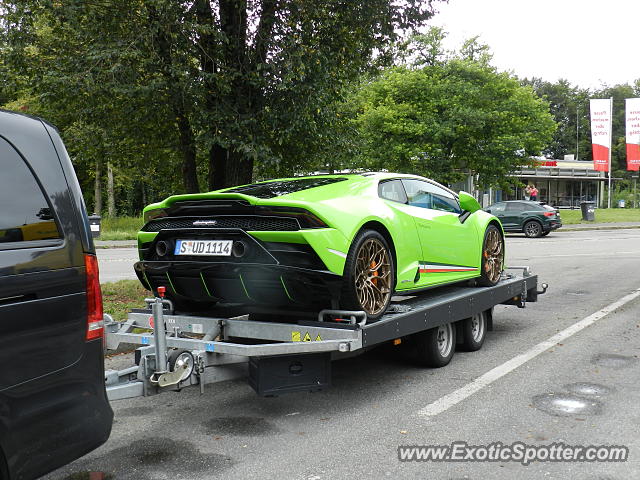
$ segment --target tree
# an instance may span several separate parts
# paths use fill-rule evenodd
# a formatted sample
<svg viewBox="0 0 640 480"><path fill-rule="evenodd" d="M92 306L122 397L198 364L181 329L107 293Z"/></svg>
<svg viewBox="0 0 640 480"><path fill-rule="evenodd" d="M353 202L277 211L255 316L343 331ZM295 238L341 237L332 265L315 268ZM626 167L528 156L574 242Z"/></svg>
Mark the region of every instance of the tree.
<svg viewBox="0 0 640 480"><path fill-rule="evenodd" d="M538 154L550 139L555 127L546 103L535 96L531 88L521 86L517 80L482 62L453 59L441 65L430 65L420 69L398 67L387 71L377 79L365 85L358 94L359 111L354 121L364 141L360 160L372 168L382 168L425 175L449 183L457 181L468 173L479 174L481 184L505 184L509 173L518 166L527 163L530 157Z"/></svg>
<svg viewBox="0 0 640 480"><path fill-rule="evenodd" d="M577 159L592 160L589 113L589 102L590 94L589 90L573 86L566 80L561 79L555 83L546 81L539 78L523 79L522 84L532 87L536 94L549 103L549 110L557 124L557 128L550 143L543 149L543 153L546 157L556 159L563 159L565 154L574 154Z"/></svg>
<svg viewBox="0 0 640 480"><path fill-rule="evenodd" d="M431 2L379 0L342 1L332 0L194 0L186 3L173 0L146 0L85 2L80 0L8 0L3 17L8 26L10 49L4 52L14 71L36 81L26 85L24 93L43 99L54 101L65 113L53 112L59 123L70 126L81 112L84 123L99 123L111 138L114 123L127 124L132 131L116 126L115 130L146 145L157 142L159 150L172 149L172 158L179 157L184 191L199 191L203 176L211 189L251 181L256 166L288 164L287 156L302 158L307 144L319 145L320 129L327 121L323 111L341 95L344 86L375 66L389 61L392 44L403 32L423 24L432 15ZM24 61L30 55L35 62Z"/></svg>

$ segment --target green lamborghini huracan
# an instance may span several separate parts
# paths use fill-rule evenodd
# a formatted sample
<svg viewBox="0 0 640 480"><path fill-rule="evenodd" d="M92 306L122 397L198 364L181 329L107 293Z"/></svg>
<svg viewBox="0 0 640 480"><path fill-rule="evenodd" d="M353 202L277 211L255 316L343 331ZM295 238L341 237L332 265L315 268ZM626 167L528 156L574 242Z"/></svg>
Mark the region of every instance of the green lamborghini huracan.
<svg viewBox="0 0 640 480"><path fill-rule="evenodd" d="M499 219L481 210L474 198L464 192L456 193L431 180L411 175L387 173L363 173L359 174L327 175L279 179L205 193L173 196L144 208L144 225L138 235L140 261L135 264L136 273L145 287L152 290L164 285L177 310L193 311L210 307L217 302L303 310L330 308L365 311L371 321L379 318L387 309L392 295L413 293L426 288L477 278L480 285L489 286L499 282L504 263L504 235Z"/></svg>

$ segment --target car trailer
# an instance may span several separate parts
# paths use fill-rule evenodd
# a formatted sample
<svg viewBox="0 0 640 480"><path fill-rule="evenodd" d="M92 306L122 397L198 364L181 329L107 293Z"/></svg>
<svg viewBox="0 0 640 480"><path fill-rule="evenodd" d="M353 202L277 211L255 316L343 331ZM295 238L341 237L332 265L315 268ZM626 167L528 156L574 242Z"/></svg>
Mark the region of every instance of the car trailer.
<svg viewBox="0 0 640 480"><path fill-rule="evenodd" d="M272 396L298 391L314 391L327 388L331 381L331 360L359 354L373 347L390 343L413 349L416 359L424 365L443 366L451 359L456 341L468 350L480 349L486 331L492 329L492 310L495 305L504 304L524 308L527 302L536 302L539 294L544 294L548 286L543 283L538 291L538 277L531 274L529 267L509 267L509 272L519 269L520 273L504 273L498 284L492 287L477 287L467 283L433 289L411 296L395 296L385 316L370 324L364 311L323 310L315 317L283 313L264 317L222 315L218 317L189 314L174 314L171 301L164 299L164 288L158 288L158 297L146 299L147 309L132 310L125 322L115 322L105 314L106 349L116 349L120 343L140 345L135 352L135 365L123 370L106 370L105 377L108 399L113 400L152 395L198 385L202 393L206 384L248 376L249 383L260 396Z"/></svg>

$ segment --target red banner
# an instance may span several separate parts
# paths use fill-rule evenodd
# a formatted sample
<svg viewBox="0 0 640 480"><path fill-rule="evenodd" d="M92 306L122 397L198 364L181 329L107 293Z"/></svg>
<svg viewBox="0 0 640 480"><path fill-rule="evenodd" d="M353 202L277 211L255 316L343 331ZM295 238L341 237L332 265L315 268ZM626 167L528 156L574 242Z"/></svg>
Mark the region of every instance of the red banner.
<svg viewBox="0 0 640 480"><path fill-rule="evenodd" d="M626 142L627 164L627 169L633 171L640 171L640 98L631 98L626 100Z"/></svg>
<svg viewBox="0 0 640 480"><path fill-rule="evenodd" d="M592 146L594 166L594 170L608 172L609 152L609 148L604 146L593 143Z"/></svg>
<svg viewBox="0 0 640 480"><path fill-rule="evenodd" d="M611 99L591 99L590 103L592 143L594 167L596 171L609 171L609 163L611 143Z"/></svg>

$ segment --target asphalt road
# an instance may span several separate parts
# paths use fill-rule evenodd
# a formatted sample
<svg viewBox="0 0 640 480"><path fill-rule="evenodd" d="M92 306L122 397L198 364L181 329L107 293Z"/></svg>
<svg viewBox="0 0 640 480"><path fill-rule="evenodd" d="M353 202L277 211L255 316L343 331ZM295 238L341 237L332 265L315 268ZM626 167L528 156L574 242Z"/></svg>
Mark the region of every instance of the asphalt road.
<svg viewBox="0 0 640 480"><path fill-rule="evenodd" d="M441 369L419 369L379 350L333 364L333 387L325 392L293 394L276 398L259 398L243 380L230 381L206 387L204 396L196 388L145 398L114 402L115 420L111 437L105 446L47 477L54 479L100 478L87 472L104 472L109 479L291 478L312 480L345 478L524 479L534 478L609 479L640 478L640 296L608 313L608 306L640 288L640 230L560 232L538 240L510 234L507 243L508 264L530 266L550 287L548 293L525 309L503 306L495 307L494 328L480 352L456 354L451 364ZM513 462L398 462L398 445L445 445L460 440L472 445L509 444L517 441L541 446L559 442L574 445L627 445L631 451L625 463L571 463L539 462L526 466ZM542 343L560 332L562 340Z"/></svg>
<svg viewBox="0 0 640 480"><path fill-rule="evenodd" d="M107 282L111 282L124 279L138 279L133 269L133 264L139 260L136 248L98 248L96 251L98 255L100 279L101 283Z"/></svg>

